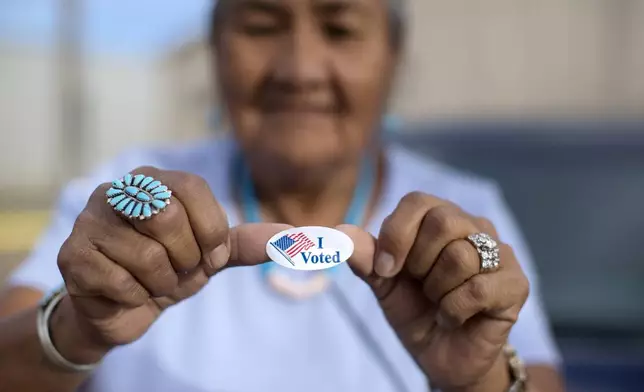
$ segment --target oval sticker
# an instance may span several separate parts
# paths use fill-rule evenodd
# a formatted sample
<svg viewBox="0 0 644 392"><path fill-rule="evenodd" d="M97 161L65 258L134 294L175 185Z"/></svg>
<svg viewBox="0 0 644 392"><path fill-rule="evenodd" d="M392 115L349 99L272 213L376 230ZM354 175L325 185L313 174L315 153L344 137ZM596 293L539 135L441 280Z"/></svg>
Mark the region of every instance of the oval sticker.
<svg viewBox="0 0 644 392"><path fill-rule="evenodd" d="M316 226L308 226L288 229L277 234L270 239L266 246L267 253L271 260L287 268L298 270L321 270L334 267L348 260L354 251L354 244L350 237L344 233L332 228Z"/></svg>

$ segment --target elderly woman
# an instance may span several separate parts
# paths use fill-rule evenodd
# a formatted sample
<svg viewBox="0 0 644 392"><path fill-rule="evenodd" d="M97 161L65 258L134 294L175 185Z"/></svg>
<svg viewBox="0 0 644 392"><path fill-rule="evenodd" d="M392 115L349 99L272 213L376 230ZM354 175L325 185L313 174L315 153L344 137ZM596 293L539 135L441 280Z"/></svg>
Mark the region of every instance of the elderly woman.
<svg viewBox="0 0 644 392"><path fill-rule="evenodd" d="M220 0L213 14L212 44L217 64L217 77L235 138L161 150L136 150L123 155L88 178L71 183L63 193L54 221L28 260L14 273L0 302L0 391L185 392L228 391L441 391L445 392L562 391L557 370L559 360L539 299L529 254L496 186L381 143L381 121L402 49L404 25L399 0ZM266 241L285 228L308 225L334 227L351 237L356 248L351 258L328 273L292 271L267 260ZM144 190L145 196L128 197L121 189L128 186Z"/></svg>

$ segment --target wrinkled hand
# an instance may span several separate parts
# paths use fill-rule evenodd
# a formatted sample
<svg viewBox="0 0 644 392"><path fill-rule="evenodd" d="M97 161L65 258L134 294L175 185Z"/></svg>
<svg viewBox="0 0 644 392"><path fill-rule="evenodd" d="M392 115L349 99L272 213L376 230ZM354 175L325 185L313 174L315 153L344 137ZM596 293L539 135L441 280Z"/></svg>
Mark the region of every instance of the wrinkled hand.
<svg viewBox="0 0 644 392"><path fill-rule="evenodd" d="M74 226L73 231L60 250L58 261L71 301L63 302L61 306L70 302L73 324L64 327L79 330L90 341L100 347L112 347L129 343L142 336L166 308L194 295L208 282L209 278L226 267L259 264L268 260L264 246L272 235L291 226L274 224L248 224L229 229L227 217L204 180L195 175L146 167L137 169L132 173L151 176L169 187L173 191L171 202L164 211L148 220L128 220L106 203L105 193L111 184L105 184L96 189Z"/></svg>
<svg viewBox="0 0 644 392"><path fill-rule="evenodd" d="M351 236L355 243L355 252L349 263L354 271L369 283L378 299L388 320L405 346L432 382L432 386L445 390L463 390L482 381L501 358L502 349L528 295L529 287L528 281L509 246L499 243L501 262L500 268L495 272L480 273L480 259L476 248L465 239L468 235L481 232L497 237L496 229L489 221L471 216L449 202L421 193L411 193L402 199L392 214L384 221L378 239L354 226L342 226L338 228Z"/></svg>

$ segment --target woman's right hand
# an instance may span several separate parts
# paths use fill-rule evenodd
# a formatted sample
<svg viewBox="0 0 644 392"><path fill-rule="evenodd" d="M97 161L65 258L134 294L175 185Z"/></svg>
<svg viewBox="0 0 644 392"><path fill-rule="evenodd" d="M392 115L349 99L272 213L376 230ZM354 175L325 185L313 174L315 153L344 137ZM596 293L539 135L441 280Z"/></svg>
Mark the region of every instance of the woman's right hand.
<svg viewBox="0 0 644 392"><path fill-rule="evenodd" d="M248 224L229 229L227 217L205 181L200 177L187 173L144 167L131 172L156 178L173 191L171 203L160 213L147 220L127 219L106 203L106 191L112 185L104 184L95 190L76 222L71 234L62 247L58 256L58 265L63 275L70 300L63 300L56 311L74 317L53 317L51 327L55 338L55 328L73 328L80 332L85 343L108 350L114 347L132 342L142 336L165 309L196 294L208 282L209 278L227 266L252 265L267 261L265 245L272 235L290 226L275 224Z"/></svg>

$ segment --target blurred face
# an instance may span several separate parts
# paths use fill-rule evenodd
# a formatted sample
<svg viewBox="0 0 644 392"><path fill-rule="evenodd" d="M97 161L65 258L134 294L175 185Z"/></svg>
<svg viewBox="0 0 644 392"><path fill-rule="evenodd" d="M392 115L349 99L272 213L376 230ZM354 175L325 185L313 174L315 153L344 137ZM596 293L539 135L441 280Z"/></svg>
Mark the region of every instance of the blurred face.
<svg viewBox="0 0 644 392"><path fill-rule="evenodd" d="M218 32L215 38L219 81L224 99L237 138L246 152L263 161L301 168L321 167L356 160L376 132L389 89L396 58L388 37L388 17L384 0L230 0L219 10L224 13L219 19Z"/></svg>

